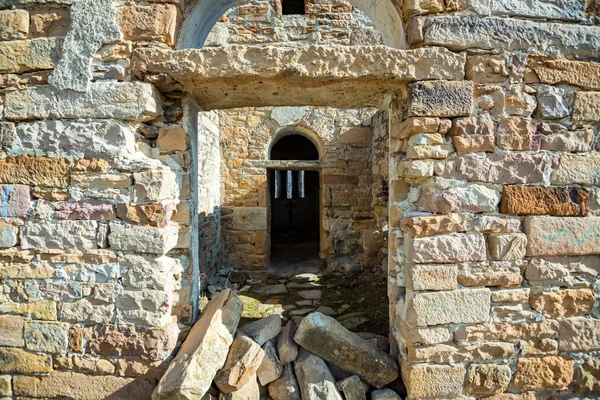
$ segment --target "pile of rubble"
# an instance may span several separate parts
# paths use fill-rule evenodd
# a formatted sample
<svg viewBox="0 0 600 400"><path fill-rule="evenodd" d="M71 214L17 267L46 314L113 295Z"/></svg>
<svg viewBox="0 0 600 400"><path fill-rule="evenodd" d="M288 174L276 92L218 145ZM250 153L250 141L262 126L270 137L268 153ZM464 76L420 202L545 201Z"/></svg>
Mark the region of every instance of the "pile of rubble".
<svg viewBox="0 0 600 400"><path fill-rule="evenodd" d="M368 393L373 400L395 400L401 397L392 390L384 387L398 379L398 363L381 348L385 346L379 338L365 339L358 334L349 331L334 319L317 312L308 315L300 323L298 327L290 320L282 330L282 318L276 314L242 326L238 331L238 326L243 309L242 303L233 291L226 289L218 294L211 300L194 326L153 393L152 399L255 400L265 399L282 400L312 400L317 399L338 400L366 400Z"/></svg>

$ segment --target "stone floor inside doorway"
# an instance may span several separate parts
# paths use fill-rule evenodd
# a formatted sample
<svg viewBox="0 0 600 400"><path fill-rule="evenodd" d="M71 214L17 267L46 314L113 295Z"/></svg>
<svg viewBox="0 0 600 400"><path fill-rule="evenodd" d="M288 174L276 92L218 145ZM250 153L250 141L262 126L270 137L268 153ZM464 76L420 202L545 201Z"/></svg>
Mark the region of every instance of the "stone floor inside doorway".
<svg viewBox="0 0 600 400"><path fill-rule="evenodd" d="M387 340L389 329L387 290L386 278L380 266L365 267L356 271L345 273L327 273L324 262L316 256L304 256L315 252L308 251L312 243L306 243L290 246L285 257L273 257L270 272L262 280L248 279L246 274L232 272L229 279L235 283L239 291L238 295L244 304L243 323L277 313L285 319L294 321L296 325L307 315L314 311L333 317L348 329L370 338L380 336L382 340Z"/></svg>

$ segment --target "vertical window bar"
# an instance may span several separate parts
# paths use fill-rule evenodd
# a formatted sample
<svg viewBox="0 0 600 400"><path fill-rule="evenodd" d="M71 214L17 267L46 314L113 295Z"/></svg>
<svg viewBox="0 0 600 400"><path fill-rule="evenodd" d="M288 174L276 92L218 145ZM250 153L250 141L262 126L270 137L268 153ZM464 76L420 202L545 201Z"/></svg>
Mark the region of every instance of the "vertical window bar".
<svg viewBox="0 0 600 400"><path fill-rule="evenodd" d="M302 199L306 198L305 197L305 172L306 171L302 170L298 172L298 197Z"/></svg>
<svg viewBox="0 0 600 400"><path fill-rule="evenodd" d="M290 170L288 170L287 173L287 199L292 199L293 197L293 172Z"/></svg>
<svg viewBox="0 0 600 400"><path fill-rule="evenodd" d="M279 199L281 196L281 171L279 170L275 170L274 173L274 195L275 199Z"/></svg>

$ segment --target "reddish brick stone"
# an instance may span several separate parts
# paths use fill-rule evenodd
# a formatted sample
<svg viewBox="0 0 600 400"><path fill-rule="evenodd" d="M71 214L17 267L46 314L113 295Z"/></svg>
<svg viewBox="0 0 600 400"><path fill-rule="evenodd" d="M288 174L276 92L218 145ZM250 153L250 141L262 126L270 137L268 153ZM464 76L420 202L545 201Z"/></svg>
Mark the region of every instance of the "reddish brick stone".
<svg viewBox="0 0 600 400"><path fill-rule="evenodd" d="M542 215L565 216L586 216L589 212L589 198L588 193L585 189L577 188L547 187L537 186L518 186L504 186L502 196L500 207L502 213L512 215Z"/></svg>

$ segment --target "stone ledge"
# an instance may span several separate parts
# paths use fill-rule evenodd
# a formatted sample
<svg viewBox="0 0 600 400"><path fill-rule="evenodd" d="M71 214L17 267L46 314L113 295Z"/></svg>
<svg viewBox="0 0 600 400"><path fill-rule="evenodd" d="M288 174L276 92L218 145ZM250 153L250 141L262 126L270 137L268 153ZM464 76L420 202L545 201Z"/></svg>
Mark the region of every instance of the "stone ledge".
<svg viewBox="0 0 600 400"><path fill-rule="evenodd" d="M228 47L175 51L164 49L136 49L131 65L135 76L167 74L180 85L168 85L183 89L192 95L203 109L215 109L270 105L306 105L348 108L381 105L385 95L401 90L405 82L436 79L457 80L464 78L465 55L455 54L443 48L432 48L402 51L383 46L358 47L338 46L307 46L303 48L232 46Z"/></svg>

